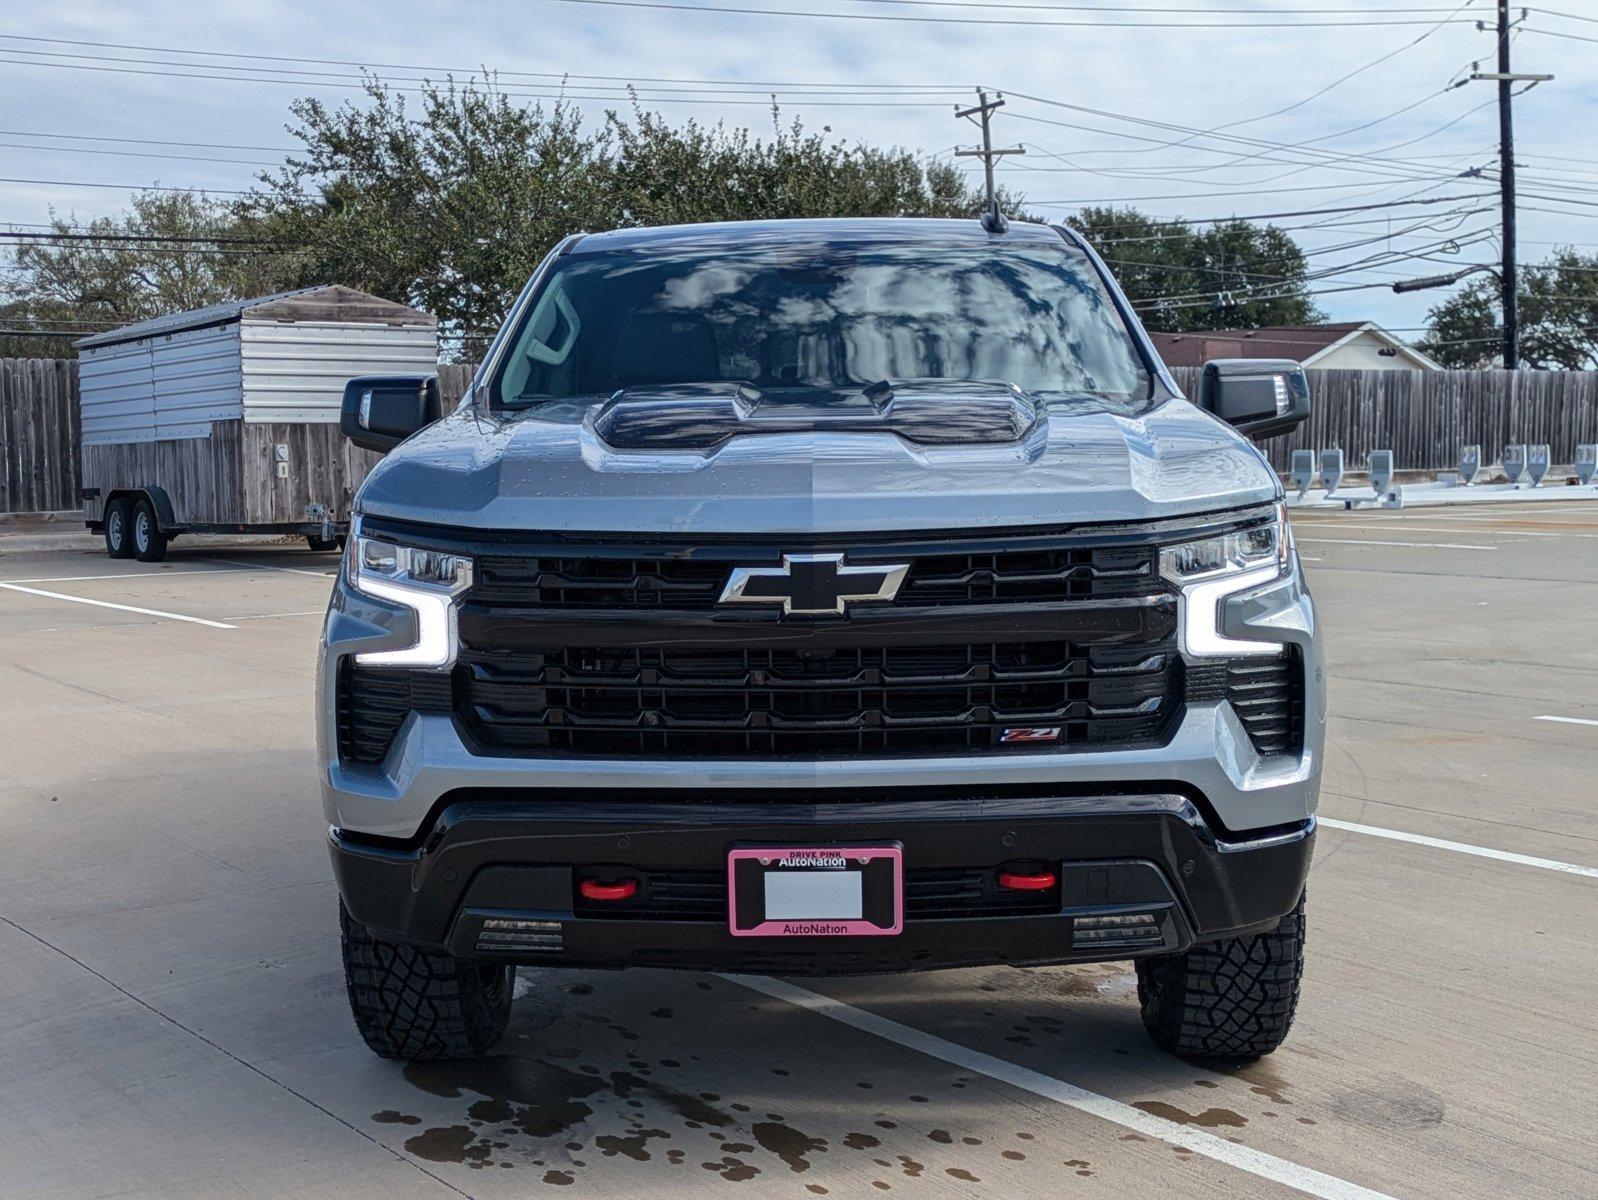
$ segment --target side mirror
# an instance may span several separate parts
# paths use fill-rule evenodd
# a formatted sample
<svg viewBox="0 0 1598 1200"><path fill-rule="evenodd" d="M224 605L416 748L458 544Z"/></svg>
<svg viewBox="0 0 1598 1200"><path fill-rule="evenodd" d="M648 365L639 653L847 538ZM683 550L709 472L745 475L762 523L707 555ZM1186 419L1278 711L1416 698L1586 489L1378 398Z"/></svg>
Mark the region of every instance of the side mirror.
<svg viewBox="0 0 1598 1200"><path fill-rule="evenodd" d="M442 417L442 400L437 376L362 376L345 383L339 428L346 437L360 447L382 453L386 452L417 431Z"/></svg>
<svg viewBox="0 0 1598 1200"><path fill-rule="evenodd" d="M1282 359L1216 359L1204 363L1198 406L1250 436L1258 439L1286 432L1304 421L1309 414L1309 389L1306 374L1298 362Z"/></svg>

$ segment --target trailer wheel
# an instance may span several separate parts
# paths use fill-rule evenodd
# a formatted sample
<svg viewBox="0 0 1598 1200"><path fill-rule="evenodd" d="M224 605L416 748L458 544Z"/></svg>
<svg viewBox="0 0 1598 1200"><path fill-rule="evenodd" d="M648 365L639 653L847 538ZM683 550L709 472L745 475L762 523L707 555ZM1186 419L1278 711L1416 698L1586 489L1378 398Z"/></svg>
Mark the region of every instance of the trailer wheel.
<svg viewBox="0 0 1598 1200"><path fill-rule="evenodd" d="M132 520L132 548L134 557L140 562L160 562L166 557L167 536L160 528L154 507L148 499L140 499L134 510Z"/></svg>
<svg viewBox="0 0 1598 1200"><path fill-rule="evenodd" d="M307 535L306 539L309 549L316 552L326 552L341 548L341 540L336 537L323 537L316 535Z"/></svg>
<svg viewBox="0 0 1598 1200"><path fill-rule="evenodd" d="M103 532L108 557L115 559L126 559L133 556L133 546L130 534L131 514L131 504L126 498L119 498L110 502L105 511Z"/></svg>

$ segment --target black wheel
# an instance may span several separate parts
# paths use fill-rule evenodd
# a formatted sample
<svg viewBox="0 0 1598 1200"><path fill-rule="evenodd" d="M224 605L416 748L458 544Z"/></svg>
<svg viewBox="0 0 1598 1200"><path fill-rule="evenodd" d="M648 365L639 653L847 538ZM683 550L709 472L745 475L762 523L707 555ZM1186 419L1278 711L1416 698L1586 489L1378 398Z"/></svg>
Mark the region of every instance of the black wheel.
<svg viewBox="0 0 1598 1200"><path fill-rule="evenodd" d="M142 562L159 562L165 558L167 546L167 536L160 528L153 505L148 499L140 499L133 510L131 529L132 552L135 558Z"/></svg>
<svg viewBox="0 0 1598 1200"><path fill-rule="evenodd" d="M1296 907L1269 932L1198 945L1183 954L1136 961L1138 992L1144 1024L1155 1042L1170 1052L1186 1058L1249 1061L1276 1050L1288 1035L1298 1000L1303 962L1305 901L1302 895Z"/></svg>
<svg viewBox="0 0 1598 1200"><path fill-rule="evenodd" d="M306 539L309 549L318 552L326 552L341 548L341 539L334 537L323 537L316 535L307 535Z"/></svg>
<svg viewBox="0 0 1598 1200"><path fill-rule="evenodd" d="M131 533L131 502L124 498L120 498L110 502L104 513L104 536L107 554L114 559L125 559L133 556L133 548Z"/></svg>
<svg viewBox="0 0 1598 1200"><path fill-rule="evenodd" d="M515 967L467 960L381 940L351 918L341 901L339 909L347 990L356 1025L370 1049L381 1057L401 1060L474 1058L483 1055L503 1034L509 1018Z"/></svg>

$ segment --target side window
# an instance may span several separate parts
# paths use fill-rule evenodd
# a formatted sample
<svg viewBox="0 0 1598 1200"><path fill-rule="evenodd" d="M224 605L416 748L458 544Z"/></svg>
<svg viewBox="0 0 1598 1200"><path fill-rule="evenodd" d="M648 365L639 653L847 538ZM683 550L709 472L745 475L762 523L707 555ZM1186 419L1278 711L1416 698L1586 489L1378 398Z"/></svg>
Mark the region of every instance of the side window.
<svg viewBox="0 0 1598 1200"><path fill-rule="evenodd" d="M528 322L521 341L507 366L503 383L505 397L512 400L562 394L572 390L572 377L575 367L572 354L581 329L581 321L561 282L557 281L543 296Z"/></svg>

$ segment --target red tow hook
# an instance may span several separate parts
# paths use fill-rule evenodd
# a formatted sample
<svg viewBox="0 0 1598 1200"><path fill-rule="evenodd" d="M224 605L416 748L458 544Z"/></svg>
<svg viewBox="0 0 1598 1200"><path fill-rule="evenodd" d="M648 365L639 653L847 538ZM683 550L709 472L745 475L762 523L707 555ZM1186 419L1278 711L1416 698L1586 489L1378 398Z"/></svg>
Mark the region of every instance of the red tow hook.
<svg viewBox="0 0 1598 1200"><path fill-rule="evenodd" d="M638 881L631 879L608 883L593 879L584 879L579 882L579 893L584 899L602 902L619 901L633 898L638 892Z"/></svg>
<svg viewBox="0 0 1598 1200"><path fill-rule="evenodd" d="M1058 880L1056 873L1049 870L1009 870L1001 869L998 875L999 887L1009 890L1024 891L1043 891L1054 887Z"/></svg>

